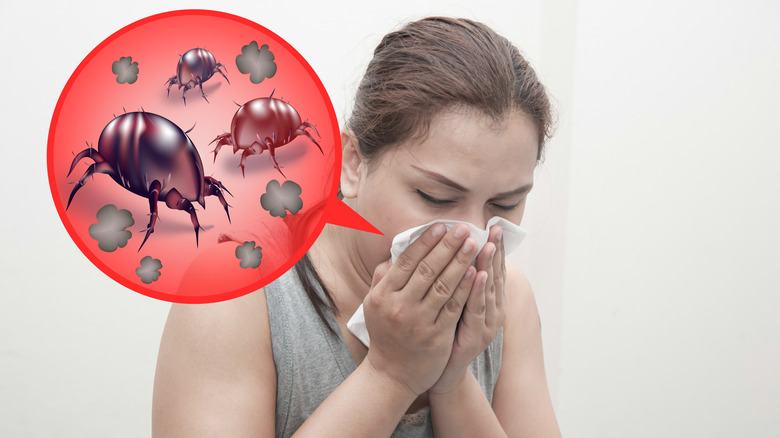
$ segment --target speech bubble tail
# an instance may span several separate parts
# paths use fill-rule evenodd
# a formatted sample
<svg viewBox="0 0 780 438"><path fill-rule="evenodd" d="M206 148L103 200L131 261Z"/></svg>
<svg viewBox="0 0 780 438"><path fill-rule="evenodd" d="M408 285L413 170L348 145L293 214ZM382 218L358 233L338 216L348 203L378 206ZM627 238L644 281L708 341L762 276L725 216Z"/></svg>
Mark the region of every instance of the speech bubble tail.
<svg viewBox="0 0 780 438"><path fill-rule="evenodd" d="M376 234L385 235L365 219L353 210L342 201L336 198L329 202L324 216L325 222L344 227L351 228Z"/></svg>

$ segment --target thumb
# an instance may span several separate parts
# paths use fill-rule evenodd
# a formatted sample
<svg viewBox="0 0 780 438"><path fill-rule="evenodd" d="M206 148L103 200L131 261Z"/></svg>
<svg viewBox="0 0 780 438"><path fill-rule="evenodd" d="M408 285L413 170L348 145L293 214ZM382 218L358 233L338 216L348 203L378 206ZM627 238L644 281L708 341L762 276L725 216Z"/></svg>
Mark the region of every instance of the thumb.
<svg viewBox="0 0 780 438"><path fill-rule="evenodd" d="M392 264L390 260L381 263L375 268L373 276L372 281L371 287L375 287L378 282L382 280L389 270Z"/></svg>

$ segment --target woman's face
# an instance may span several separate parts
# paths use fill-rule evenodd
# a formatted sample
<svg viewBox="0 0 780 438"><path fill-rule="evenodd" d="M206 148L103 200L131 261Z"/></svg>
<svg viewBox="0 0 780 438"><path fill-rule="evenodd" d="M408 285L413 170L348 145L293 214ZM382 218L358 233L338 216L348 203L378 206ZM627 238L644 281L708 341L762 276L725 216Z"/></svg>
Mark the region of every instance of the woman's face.
<svg viewBox="0 0 780 438"><path fill-rule="evenodd" d="M475 110L446 111L432 120L427 138L423 142L406 143L382 153L371 165L361 161L354 199L349 202L355 210L382 232L384 236L365 233L361 235L359 252L370 273L377 264L391 257L389 251L393 237L404 230L438 219L450 219L470 222L484 229L488 220L499 215L519 225L523 215L527 194L531 190L538 149L537 131L532 119L520 112L513 112L497 123Z"/></svg>

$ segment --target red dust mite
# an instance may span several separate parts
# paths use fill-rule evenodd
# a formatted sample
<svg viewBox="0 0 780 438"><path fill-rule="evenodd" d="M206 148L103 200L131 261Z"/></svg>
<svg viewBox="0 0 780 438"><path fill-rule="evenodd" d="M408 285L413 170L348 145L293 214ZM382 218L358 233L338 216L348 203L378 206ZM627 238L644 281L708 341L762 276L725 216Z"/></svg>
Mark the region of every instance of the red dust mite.
<svg viewBox="0 0 780 438"><path fill-rule="evenodd" d="M193 143L185 132L171 121L156 114L142 111L126 113L115 118L104 128L99 138L98 149L88 147L77 154L71 164L68 177L81 159L89 158L94 161L77 182L70 195L66 209L69 207L76 193L94 173L105 173L126 190L148 199L151 213L145 236L139 251L153 231L158 215L158 201L164 201L169 208L188 212L194 227L197 245L200 225L192 202L197 202L205 208L204 197L212 195L217 196L225 210L230 221L227 203L221 191L230 193L219 180L204 175L202 161Z"/></svg>
<svg viewBox="0 0 780 438"><path fill-rule="evenodd" d="M314 126L307 121L302 122L300 116L293 106L282 100L273 98L273 91L268 98L257 98L246 103L238 109L232 119L230 132L219 135L210 144L218 142L214 151L214 162L220 149L224 145L232 145L234 154L239 150L244 150L241 156L240 165L243 176L246 158L251 155L260 154L265 150L269 150L276 169L286 178L276 160L275 149L287 144L300 135L304 135L316 145L323 154L322 149L319 144L306 129L310 128L319 136L318 132Z"/></svg>
<svg viewBox="0 0 780 438"><path fill-rule="evenodd" d="M220 73L226 80L229 85L229 81L224 71L224 65L216 61L215 57L207 49L196 48L188 51L179 58L176 74L165 81L168 86L167 91L169 97L171 86L178 85L179 90L184 87L182 98L186 106L186 100L185 95L188 90L197 86L199 87L204 99L208 102L202 84L208 80L216 73Z"/></svg>

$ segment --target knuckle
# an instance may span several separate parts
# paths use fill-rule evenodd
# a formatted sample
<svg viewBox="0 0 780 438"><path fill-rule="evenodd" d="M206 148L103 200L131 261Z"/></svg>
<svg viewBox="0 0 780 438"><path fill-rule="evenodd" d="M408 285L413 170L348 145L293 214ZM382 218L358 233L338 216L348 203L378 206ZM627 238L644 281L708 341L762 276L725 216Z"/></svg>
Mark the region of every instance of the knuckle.
<svg viewBox="0 0 780 438"><path fill-rule="evenodd" d="M436 277L436 273L430 265L426 260L422 260L417 266L416 270L420 277L428 282L432 282Z"/></svg>
<svg viewBox="0 0 780 438"><path fill-rule="evenodd" d="M378 269L374 271L372 278L372 285L376 285L380 282L384 275L379 269Z"/></svg>
<svg viewBox="0 0 780 438"><path fill-rule="evenodd" d="M404 319L405 313L402 307L398 306L394 306L389 309L387 315L389 320L394 323L401 323Z"/></svg>
<svg viewBox="0 0 780 438"><path fill-rule="evenodd" d="M375 307L377 308L383 305L385 301L385 297L380 292L375 289L372 293L369 293L367 297L366 304L371 307Z"/></svg>
<svg viewBox="0 0 780 438"><path fill-rule="evenodd" d="M434 283L432 289L434 293L437 297L448 297L450 294L450 289L444 282L440 277Z"/></svg>
<svg viewBox="0 0 780 438"><path fill-rule="evenodd" d="M441 245L445 248L450 251L454 251L460 247L462 243L462 239L456 238L448 235L447 238L443 239L441 243Z"/></svg>
<svg viewBox="0 0 780 438"><path fill-rule="evenodd" d="M411 271L415 268L410 256L406 252L402 252L396 260L395 264L397 268L403 271Z"/></svg>
<svg viewBox="0 0 780 438"><path fill-rule="evenodd" d="M458 251L458 253L454 260L455 263L461 267L465 267L468 268L471 264L473 257L472 255L467 254L462 251Z"/></svg>
<svg viewBox="0 0 780 438"><path fill-rule="evenodd" d="M452 297L450 298L449 298L445 305L445 309L450 312L455 313L461 312L460 311L462 307L461 303L459 301L453 297Z"/></svg>

